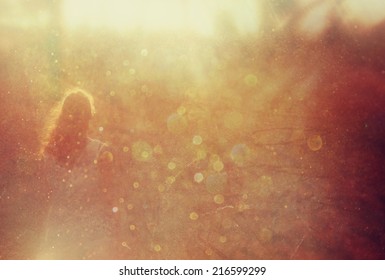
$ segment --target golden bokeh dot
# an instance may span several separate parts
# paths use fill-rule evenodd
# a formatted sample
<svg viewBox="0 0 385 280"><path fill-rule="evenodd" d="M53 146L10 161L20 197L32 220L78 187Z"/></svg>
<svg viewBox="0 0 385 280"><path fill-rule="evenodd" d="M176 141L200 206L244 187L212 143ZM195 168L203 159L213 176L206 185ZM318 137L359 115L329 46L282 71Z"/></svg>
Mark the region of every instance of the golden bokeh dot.
<svg viewBox="0 0 385 280"><path fill-rule="evenodd" d="M218 194L214 196L214 202L217 204L223 204L224 202L224 196L222 194Z"/></svg>
<svg viewBox="0 0 385 280"><path fill-rule="evenodd" d="M148 54L148 50L146 49L142 49L141 51L141 55L144 57L146 57Z"/></svg>
<svg viewBox="0 0 385 280"><path fill-rule="evenodd" d="M189 216L190 219L195 221L195 219L196 221L199 217L198 213L194 212L191 212Z"/></svg>
<svg viewBox="0 0 385 280"><path fill-rule="evenodd" d="M134 207L134 205L132 204L127 204L127 208L128 210L132 210Z"/></svg>
<svg viewBox="0 0 385 280"><path fill-rule="evenodd" d="M227 237L222 235L219 237L219 242L222 243L226 243L227 241Z"/></svg>
<svg viewBox="0 0 385 280"><path fill-rule="evenodd" d="M180 106L177 110L177 113L180 115L184 115L186 112L186 108L184 106Z"/></svg>
<svg viewBox="0 0 385 280"><path fill-rule="evenodd" d="M136 230L136 226L133 224L132 223L129 227L131 231L132 231Z"/></svg>
<svg viewBox="0 0 385 280"><path fill-rule="evenodd" d="M166 184L170 185L174 183L176 179L174 176L168 176L166 179Z"/></svg>
<svg viewBox="0 0 385 280"><path fill-rule="evenodd" d="M220 159L219 155L215 154L214 154L210 156L210 160L213 162L221 160Z"/></svg>
<svg viewBox="0 0 385 280"><path fill-rule="evenodd" d="M123 152L127 153L129 150L130 149L126 146L124 147L123 148Z"/></svg>
<svg viewBox="0 0 385 280"><path fill-rule="evenodd" d="M111 95L112 97L116 95L115 91L110 91L109 95L110 93L110 97Z"/></svg>
<svg viewBox="0 0 385 280"><path fill-rule="evenodd" d="M141 91L145 93L148 93L149 91L149 89L147 85L142 85L141 87Z"/></svg>
<svg viewBox="0 0 385 280"><path fill-rule="evenodd" d="M207 157L207 153L206 151L202 149L203 150L198 150L197 153L197 159L202 160L206 158Z"/></svg>
<svg viewBox="0 0 385 280"><path fill-rule="evenodd" d="M131 75L135 75L136 74L136 70L134 68L130 68L129 71L130 76Z"/></svg>
<svg viewBox="0 0 385 280"><path fill-rule="evenodd" d="M119 203L124 203L124 198L119 198Z"/></svg>
<svg viewBox="0 0 385 280"><path fill-rule="evenodd" d="M156 244L154 247L154 251L159 252L163 249L162 248L159 244Z"/></svg>
<svg viewBox="0 0 385 280"><path fill-rule="evenodd" d="M203 140L201 136L199 135L195 135L192 140L192 141L194 145L198 145L202 144Z"/></svg>
<svg viewBox="0 0 385 280"><path fill-rule="evenodd" d="M118 207L113 207L112 210L113 213L117 213L119 211Z"/></svg>
<svg viewBox="0 0 385 280"><path fill-rule="evenodd" d="M141 186L140 185L139 182L134 182L133 185L134 188L137 189Z"/></svg>
<svg viewBox="0 0 385 280"><path fill-rule="evenodd" d="M210 248L209 248L205 250L205 254L209 256L212 256L213 254L213 250Z"/></svg>
<svg viewBox="0 0 385 280"><path fill-rule="evenodd" d="M250 205L247 204L243 202L240 202L237 206L238 211L241 212L245 211L246 210L250 209Z"/></svg>
<svg viewBox="0 0 385 280"><path fill-rule="evenodd" d="M244 77L244 82L247 86L252 87L256 86L258 83L258 78L253 74L249 74Z"/></svg>
<svg viewBox="0 0 385 280"><path fill-rule="evenodd" d="M158 187L158 191L160 192L164 192L166 189L166 187L162 184L161 183Z"/></svg>
<svg viewBox="0 0 385 280"><path fill-rule="evenodd" d="M224 165L222 161L220 160L218 160L214 162L213 165L213 169L218 172L222 171L224 169Z"/></svg>
<svg viewBox="0 0 385 280"><path fill-rule="evenodd" d="M153 149L152 149L151 145L144 141L137 141L132 144L131 151L134 161L135 160L144 162L149 161L153 158L152 157Z"/></svg>
<svg viewBox="0 0 385 280"><path fill-rule="evenodd" d="M195 174L194 177L194 181L198 183L201 183L204 179L204 177L202 173L199 172Z"/></svg>
<svg viewBox="0 0 385 280"><path fill-rule="evenodd" d="M176 167L176 163L174 162L169 162L167 166L169 168L167 169L174 170Z"/></svg>
<svg viewBox="0 0 385 280"><path fill-rule="evenodd" d="M142 151L141 156L143 159L148 159L150 155L151 154L147 151Z"/></svg>
<svg viewBox="0 0 385 280"><path fill-rule="evenodd" d="M323 143L322 139L320 135L311 135L307 140L307 144L309 149L313 151L317 151L321 149L323 145Z"/></svg>

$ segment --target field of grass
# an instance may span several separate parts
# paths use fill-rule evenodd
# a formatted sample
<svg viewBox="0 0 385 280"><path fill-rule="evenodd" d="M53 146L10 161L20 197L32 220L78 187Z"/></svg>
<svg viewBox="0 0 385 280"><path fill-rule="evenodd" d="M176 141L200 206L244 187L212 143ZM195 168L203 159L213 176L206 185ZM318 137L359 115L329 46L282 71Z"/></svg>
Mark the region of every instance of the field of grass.
<svg viewBox="0 0 385 280"><path fill-rule="evenodd" d="M41 134L50 111L69 87L80 87L94 95L97 113L91 123L90 136L109 144L111 171L105 181L113 192L113 216L116 226L109 256L113 259L385 259L385 127L385 51L384 22L368 27L346 23L336 17L331 19L331 25L315 36L308 36L298 28L295 19L277 28L254 34L243 35L231 28L232 32L224 32L231 22L224 20L212 37L191 32L149 32L137 30L114 32L109 29L79 29L70 31L59 25L29 28L6 26L0 27L0 101L0 259L36 259L47 208L37 153Z"/></svg>

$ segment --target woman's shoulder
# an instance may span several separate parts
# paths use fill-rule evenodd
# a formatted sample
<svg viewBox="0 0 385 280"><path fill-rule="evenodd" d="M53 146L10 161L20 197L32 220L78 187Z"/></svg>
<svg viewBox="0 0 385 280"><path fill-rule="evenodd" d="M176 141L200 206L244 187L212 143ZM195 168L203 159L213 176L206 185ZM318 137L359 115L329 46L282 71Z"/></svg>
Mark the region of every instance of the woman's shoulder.
<svg viewBox="0 0 385 280"><path fill-rule="evenodd" d="M98 162L103 161L111 162L113 159L113 153L111 148L108 144L97 139L95 139L89 138L89 141L87 149L89 153L95 156L95 158Z"/></svg>

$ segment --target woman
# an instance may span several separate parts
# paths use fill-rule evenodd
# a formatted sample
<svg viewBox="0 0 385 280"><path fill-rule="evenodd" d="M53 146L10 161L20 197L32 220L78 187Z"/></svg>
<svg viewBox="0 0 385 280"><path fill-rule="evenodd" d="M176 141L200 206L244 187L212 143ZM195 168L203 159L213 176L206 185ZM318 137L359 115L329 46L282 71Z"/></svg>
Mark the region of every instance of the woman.
<svg viewBox="0 0 385 280"><path fill-rule="evenodd" d="M99 140L92 139L87 136L90 121L94 113L94 105L92 96L82 90L77 89L69 92L64 98L57 110L57 116L52 123L48 131L42 150L46 182L50 202L42 248L38 258L45 259L108 259L111 253L113 215L111 199L111 191L106 181L109 177L107 166L112 160L112 154L107 150L107 146Z"/></svg>

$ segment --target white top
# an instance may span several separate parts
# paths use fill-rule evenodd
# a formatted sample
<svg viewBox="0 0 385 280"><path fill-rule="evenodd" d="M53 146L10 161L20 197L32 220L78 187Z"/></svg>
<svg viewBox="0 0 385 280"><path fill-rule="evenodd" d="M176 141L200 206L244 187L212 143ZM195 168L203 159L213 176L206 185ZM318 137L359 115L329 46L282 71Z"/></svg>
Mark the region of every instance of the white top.
<svg viewBox="0 0 385 280"><path fill-rule="evenodd" d="M111 210L106 199L106 195L103 191L103 186L100 186L97 160L106 147L106 145L98 140L90 139L88 144L71 169L66 168L57 164L53 157L47 156L45 164L46 166L46 175L52 191L51 200L51 205L47 214L46 232L43 243L43 247L38 257L42 259L92 259L103 258L103 252L108 246L112 229Z"/></svg>

